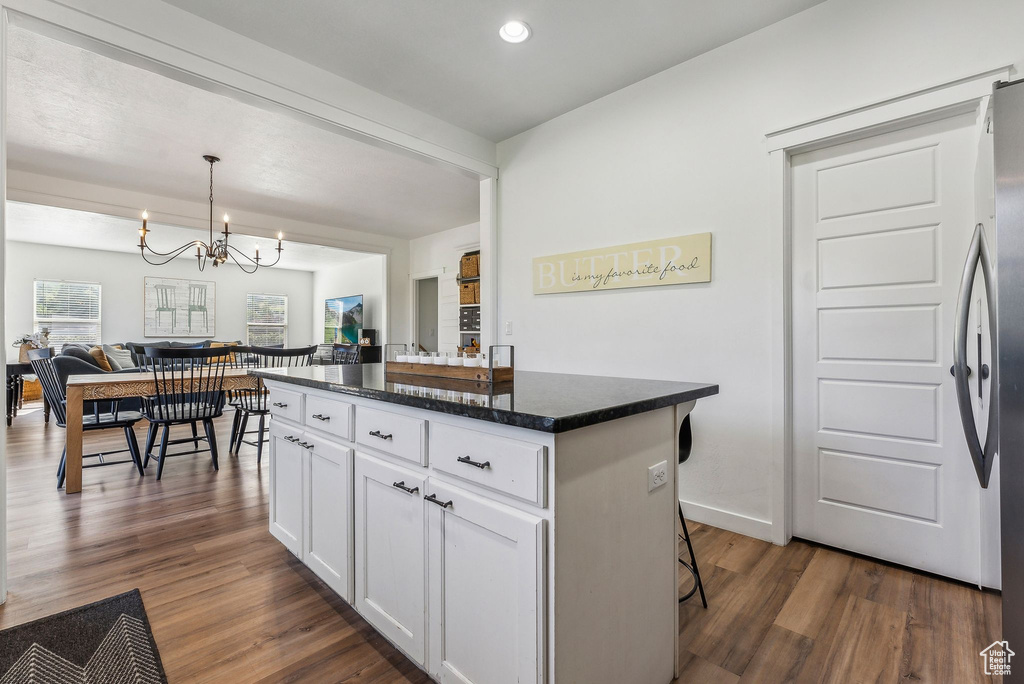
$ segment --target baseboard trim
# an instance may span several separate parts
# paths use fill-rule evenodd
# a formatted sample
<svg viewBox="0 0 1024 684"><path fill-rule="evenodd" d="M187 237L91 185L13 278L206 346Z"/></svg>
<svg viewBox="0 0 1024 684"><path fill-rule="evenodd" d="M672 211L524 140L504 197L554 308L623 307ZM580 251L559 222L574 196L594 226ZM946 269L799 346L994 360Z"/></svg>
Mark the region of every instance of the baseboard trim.
<svg viewBox="0 0 1024 684"><path fill-rule="evenodd" d="M772 542L772 522L708 506L681 500L684 514L686 518L702 523L766 541Z"/></svg>

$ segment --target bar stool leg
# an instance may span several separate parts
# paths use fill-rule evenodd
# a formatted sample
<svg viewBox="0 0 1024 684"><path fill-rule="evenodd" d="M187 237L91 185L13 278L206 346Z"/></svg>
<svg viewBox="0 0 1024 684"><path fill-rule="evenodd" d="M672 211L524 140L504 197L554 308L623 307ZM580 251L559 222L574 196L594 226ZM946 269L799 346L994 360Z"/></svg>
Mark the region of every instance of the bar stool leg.
<svg viewBox="0 0 1024 684"><path fill-rule="evenodd" d="M680 503L678 507L679 513L679 517L683 532L682 537L686 544L690 560L689 564L680 558L679 563L690 572L694 580L694 587L685 595L679 598L679 604L692 597L695 592L699 591L700 596L703 607L706 609L708 605L699 570Z"/></svg>

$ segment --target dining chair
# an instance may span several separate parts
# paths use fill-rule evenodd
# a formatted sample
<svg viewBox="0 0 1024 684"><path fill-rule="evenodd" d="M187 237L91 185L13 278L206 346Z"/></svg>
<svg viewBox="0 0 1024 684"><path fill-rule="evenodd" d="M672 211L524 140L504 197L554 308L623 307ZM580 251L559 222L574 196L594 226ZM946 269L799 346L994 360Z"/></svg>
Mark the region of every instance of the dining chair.
<svg viewBox="0 0 1024 684"><path fill-rule="evenodd" d="M83 411L83 431L92 431L119 428L124 432L127 448L83 455L83 468L133 463L142 477L145 473L138 444L133 427L143 418L139 411L119 411L119 401L106 402L89 402L85 407L89 411ZM91 366L73 357L54 357L52 348L28 351L29 360L34 374L38 377L45 397L50 406L56 425L66 429L66 385L68 377L73 374L103 374L103 370ZM65 444L59 463L57 473L57 489L62 488L65 480L67 448ZM130 453L131 460L106 460L108 456L126 452ZM96 462L86 463L86 459L96 459Z"/></svg>
<svg viewBox="0 0 1024 684"><path fill-rule="evenodd" d="M687 562L682 559L678 559L679 563L691 574L694 584L686 594L679 598L678 602L682 603L693 596L698 591L704 608L707 609L708 605L701 577L682 508L682 503L678 501L678 511L682 533L678 536L685 542L690 560ZM678 439L678 461L681 465L688 459L692 450L692 431L690 414L683 419L680 429Z"/></svg>
<svg viewBox="0 0 1024 684"><path fill-rule="evenodd" d="M230 401L235 410L231 435L231 451L237 454L243 443L257 447L257 464L261 463L263 445L266 440L265 432L266 419L269 414L268 399L269 393L261 381L258 388L233 391ZM238 363L245 364L249 367L270 368L310 366L318 346L313 345L308 347L290 348L276 348L252 346L243 348L239 353L240 359ZM247 426L249 416L258 416L259 422L256 441L245 441Z"/></svg>
<svg viewBox="0 0 1024 684"><path fill-rule="evenodd" d="M335 343L333 346L332 363L342 365L353 365L360 363L360 350L358 345L350 344L339 344Z"/></svg>
<svg viewBox="0 0 1024 684"><path fill-rule="evenodd" d="M222 415L225 397L223 388L224 372L230 364L224 360L227 356L223 348L168 348L144 347L144 354L154 379L154 396L143 397L142 414L152 423L143 464L144 468L151 459L158 461L157 480L161 480L166 458L209 451L214 469L219 471L218 456L214 420ZM194 424L202 422L208 448L199 448L197 438L194 449L170 454L166 451L171 444L193 441L188 439L170 440L170 428L176 425ZM161 429L159 453L154 455L153 450L156 434Z"/></svg>

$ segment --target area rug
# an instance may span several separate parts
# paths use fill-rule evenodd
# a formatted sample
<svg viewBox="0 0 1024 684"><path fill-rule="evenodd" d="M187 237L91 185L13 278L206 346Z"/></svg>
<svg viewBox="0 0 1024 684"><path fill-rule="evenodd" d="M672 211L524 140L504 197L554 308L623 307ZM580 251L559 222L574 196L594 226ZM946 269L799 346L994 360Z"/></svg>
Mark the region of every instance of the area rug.
<svg viewBox="0 0 1024 684"><path fill-rule="evenodd" d="M167 680L138 589L28 623L0 631L0 684L111 684L115 683L166 684Z"/></svg>

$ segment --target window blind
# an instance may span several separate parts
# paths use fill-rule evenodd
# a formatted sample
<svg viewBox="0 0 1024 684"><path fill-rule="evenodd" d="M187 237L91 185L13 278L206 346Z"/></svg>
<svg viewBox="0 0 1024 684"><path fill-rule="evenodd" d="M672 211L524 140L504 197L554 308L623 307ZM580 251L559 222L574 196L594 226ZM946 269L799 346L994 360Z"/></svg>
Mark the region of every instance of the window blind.
<svg viewBox="0 0 1024 684"><path fill-rule="evenodd" d="M286 295L250 293L247 296L246 310L247 326L247 341L248 345L263 346L285 345L287 341L287 308L288 300Z"/></svg>
<svg viewBox="0 0 1024 684"><path fill-rule="evenodd" d="M101 287L99 283L35 280L34 285L34 311L33 324L34 332L41 332L43 328L48 329L51 346L60 347L68 343L101 344Z"/></svg>

